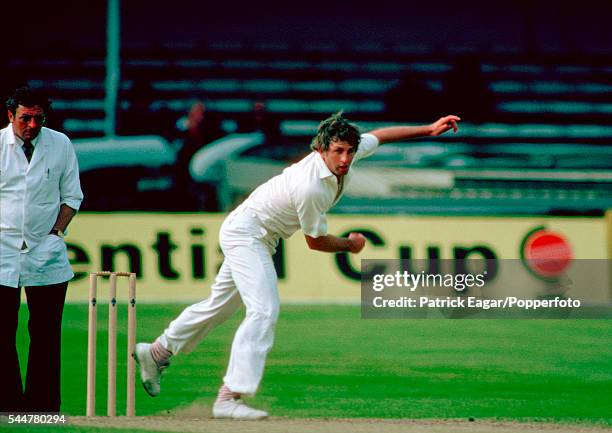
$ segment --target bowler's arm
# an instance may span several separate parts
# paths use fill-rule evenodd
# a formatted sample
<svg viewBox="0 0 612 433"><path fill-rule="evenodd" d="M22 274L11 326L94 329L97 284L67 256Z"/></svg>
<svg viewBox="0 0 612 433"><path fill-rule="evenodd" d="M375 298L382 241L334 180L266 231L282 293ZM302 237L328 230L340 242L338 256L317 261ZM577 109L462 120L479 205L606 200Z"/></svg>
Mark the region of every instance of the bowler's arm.
<svg viewBox="0 0 612 433"><path fill-rule="evenodd" d="M308 235L305 235L306 243L310 249L325 252L344 252L359 253L363 248L365 244L365 237L359 233L350 233L348 237L344 238L332 235L327 235L316 237L312 237Z"/></svg>
<svg viewBox="0 0 612 433"><path fill-rule="evenodd" d="M461 120L458 116L453 115L449 115L443 117L429 125L415 126L396 126L381 128L371 131L369 133L376 136L381 144L406 140L414 138L430 136L437 136L443 134L451 129L456 133L458 130L457 122Z"/></svg>

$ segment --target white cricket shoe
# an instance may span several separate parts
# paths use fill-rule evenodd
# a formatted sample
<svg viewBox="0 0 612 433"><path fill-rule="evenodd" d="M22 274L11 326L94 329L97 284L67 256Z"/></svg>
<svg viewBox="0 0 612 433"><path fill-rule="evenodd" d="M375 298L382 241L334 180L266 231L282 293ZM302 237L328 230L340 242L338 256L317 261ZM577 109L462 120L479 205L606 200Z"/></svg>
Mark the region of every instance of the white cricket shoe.
<svg viewBox="0 0 612 433"><path fill-rule="evenodd" d="M221 401L217 401L214 403L212 412L214 418L223 419L248 420L259 420L268 417L268 413L267 412L255 409L248 406L240 399L230 399L232 400Z"/></svg>
<svg viewBox="0 0 612 433"><path fill-rule="evenodd" d="M169 361L166 365L158 366L150 352L151 344L147 343L137 343L132 355L139 367L141 380L143 386L146 392L152 397L157 396L160 392L160 380L162 373L170 364Z"/></svg>

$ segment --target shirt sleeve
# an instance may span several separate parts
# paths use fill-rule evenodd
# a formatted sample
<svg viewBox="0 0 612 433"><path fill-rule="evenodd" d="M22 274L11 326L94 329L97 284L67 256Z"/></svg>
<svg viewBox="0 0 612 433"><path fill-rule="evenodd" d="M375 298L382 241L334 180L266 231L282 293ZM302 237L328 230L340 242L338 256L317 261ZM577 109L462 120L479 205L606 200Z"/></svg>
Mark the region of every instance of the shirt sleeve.
<svg viewBox="0 0 612 433"><path fill-rule="evenodd" d="M312 187L307 185L297 188L294 198L300 226L304 234L315 238L327 235L327 218L326 214L327 210L323 202L321 194L317 194Z"/></svg>
<svg viewBox="0 0 612 433"><path fill-rule="evenodd" d="M60 181L60 204L65 204L73 209L78 210L83 199L83 195L80 184L78 162L74 148L71 142L67 138L66 162L64 171L61 176Z"/></svg>
<svg viewBox="0 0 612 433"><path fill-rule="evenodd" d="M377 137L372 134L366 133L361 135L361 140L357 151L355 155L354 160L355 161L368 157L375 153L379 145L379 141Z"/></svg>

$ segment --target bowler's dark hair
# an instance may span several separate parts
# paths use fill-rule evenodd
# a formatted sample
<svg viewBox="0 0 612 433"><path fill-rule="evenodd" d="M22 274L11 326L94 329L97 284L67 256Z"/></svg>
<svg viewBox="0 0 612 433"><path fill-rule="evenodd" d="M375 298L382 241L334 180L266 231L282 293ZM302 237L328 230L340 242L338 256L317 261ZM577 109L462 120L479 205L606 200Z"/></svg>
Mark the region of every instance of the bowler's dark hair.
<svg viewBox="0 0 612 433"><path fill-rule="evenodd" d="M14 116L19 105L30 108L36 106L40 106L46 114L51 106L51 102L47 96L47 95L40 91L32 89L28 87L18 87L6 101L6 106L9 111L11 111Z"/></svg>
<svg viewBox="0 0 612 433"><path fill-rule="evenodd" d="M317 133L313 139L310 146L312 150L323 151L327 151L333 141L344 141L348 143L357 150L361 139L359 131L357 127L349 122L343 115L342 110L332 115L320 123L318 127Z"/></svg>

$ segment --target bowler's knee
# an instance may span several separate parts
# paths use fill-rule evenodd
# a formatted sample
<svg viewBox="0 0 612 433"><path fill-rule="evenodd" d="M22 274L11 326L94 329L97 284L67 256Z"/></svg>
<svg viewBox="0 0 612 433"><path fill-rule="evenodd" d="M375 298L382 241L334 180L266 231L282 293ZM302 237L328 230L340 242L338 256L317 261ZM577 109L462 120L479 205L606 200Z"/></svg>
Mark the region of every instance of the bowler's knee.
<svg viewBox="0 0 612 433"><path fill-rule="evenodd" d="M278 304L274 304L276 305L271 305L264 308L253 309L247 310L247 318L261 323L264 328L273 328L278 321L279 313L280 308Z"/></svg>

